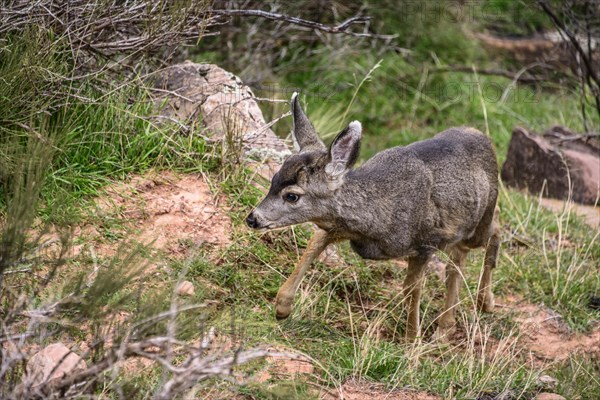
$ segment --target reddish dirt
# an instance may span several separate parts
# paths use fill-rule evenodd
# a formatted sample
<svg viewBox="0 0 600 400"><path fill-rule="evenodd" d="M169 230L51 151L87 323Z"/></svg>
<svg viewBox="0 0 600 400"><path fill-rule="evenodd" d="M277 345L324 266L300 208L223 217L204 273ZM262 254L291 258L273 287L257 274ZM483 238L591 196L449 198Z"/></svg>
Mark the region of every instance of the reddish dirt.
<svg viewBox="0 0 600 400"><path fill-rule="evenodd" d="M190 250L206 244L222 246L230 243L231 221L225 213L223 198L214 195L201 175L183 175L179 176L169 172L163 172L156 175L137 176L127 183L118 183L106 189L107 196L96 201L101 212L122 218L126 229L131 231L134 239L174 256L186 256ZM98 252L102 254L114 254L114 249L106 249L107 245L97 242ZM95 233L95 228L83 227L81 233Z"/></svg>
<svg viewBox="0 0 600 400"><path fill-rule="evenodd" d="M570 354L580 352L600 354L600 329L595 329L589 334L574 334L565 324L559 314L540 306L531 304L514 297L508 297L502 302L510 313L516 313L515 320L520 324L520 334L517 345L529 351L537 358L544 361L560 361L566 359Z"/></svg>
<svg viewBox="0 0 600 400"><path fill-rule="evenodd" d="M332 400L336 399L345 400L361 400L365 399L376 400L437 400L442 398L425 392L402 389L396 389L388 390L383 385L364 381L353 380L349 380L336 389L332 389L327 392L322 393L321 398L325 400Z"/></svg>
<svg viewBox="0 0 600 400"><path fill-rule="evenodd" d="M513 295L497 299L495 313L500 318L504 315L511 316L518 326L518 330L513 336L505 338L499 341L488 335L475 339L475 343L486 347L486 353L491 354L507 351L512 352L516 350L521 354L529 355L532 362L542 363L566 360L570 355L578 353L594 354L600 357L600 326L596 326L590 333L584 334L575 333L568 327L559 314L544 306L530 303L517 296ZM389 290L389 296L397 295L403 290L402 282L392 278L384 284ZM466 333L459 320L459 326L455 334L450 338L451 342L458 345L462 342L468 343ZM444 276L444 264L436 260L429 264L430 272L438 276ZM393 337L393 333L382 330L381 335L385 337ZM367 308L377 305L365 304ZM400 263L399 267L404 267Z"/></svg>
<svg viewBox="0 0 600 400"><path fill-rule="evenodd" d="M569 212L573 212L583 219L587 224L593 228L600 228L600 207L596 207L588 205L577 204L572 202L547 198L541 198L540 203L542 206L556 213Z"/></svg>

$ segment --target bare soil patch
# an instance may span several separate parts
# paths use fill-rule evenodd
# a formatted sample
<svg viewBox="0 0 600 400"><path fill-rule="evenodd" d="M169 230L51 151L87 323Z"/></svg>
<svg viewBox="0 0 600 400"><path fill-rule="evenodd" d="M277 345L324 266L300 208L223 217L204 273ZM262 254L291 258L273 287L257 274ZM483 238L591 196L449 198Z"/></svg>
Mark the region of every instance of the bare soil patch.
<svg viewBox="0 0 600 400"><path fill-rule="evenodd" d="M564 211L573 212L579 216L589 225L593 228L600 228L600 207L578 204L571 202L561 200L546 198L541 198L540 203L542 206L554 212L560 213Z"/></svg>
<svg viewBox="0 0 600 400"><path fill-rule="evenodd" d="M544 361L561 361L569 357L572 353L583 352L590 354L600 354L600 329L595 329L589 334L574 334L563 321L559 314L547 308L529 303L515 297L508 297L502 301L507 308L508 312L515 313L515 320L520 324L520 336L518 340L518 345L531 353L537 358Z"/></svg>
<svg viewBox="0 0 600 400"><path fill-rule="evenodd" d="M170 172L160 172L162 173L135 177L129 182L116 184L106 189L107 196L97 200L98 208L104 213L118 216L123 219L125 228L130 231L135 240L150 245L154 248L165 252L169 255L181 257L188 255L190 249L198 248L204 244L223 246L230 243L231 222L225 211L225 202L223 198L212 193L207 183L201 175L176 175ZM106 255L114 253L114 249L107 248L106 244L98 243L98 253ZM94 233L89 227L82 230Z"/></svg>
<svg viewBox="0 0 600 400"><path fill-rule="evenodd" d="M349 380L343 384L338 388L322 394L321 398L325 400L332 400L336 399L345 400L361 400L365 399L378 400L437 400L442 398L422 391L416 391L405 389L386 389L384 385L375 383L357 380Z"/></svg>

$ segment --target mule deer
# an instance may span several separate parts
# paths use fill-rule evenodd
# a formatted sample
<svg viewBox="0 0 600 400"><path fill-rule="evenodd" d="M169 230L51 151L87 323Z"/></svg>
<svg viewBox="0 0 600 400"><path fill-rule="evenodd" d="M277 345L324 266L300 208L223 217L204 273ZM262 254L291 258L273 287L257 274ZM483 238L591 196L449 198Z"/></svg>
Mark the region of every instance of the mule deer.
<svg viewBox="0 0 600 400"><path fill-rule="evenodd" d="M437 335L447 335L455 328L455 312L462 279L461 271L469 249L486 246L485 261L478 288L477 305L480 310L491 312L494 307L491 279L499 248L496 204L498 191L498 177L496 156L490 140L476 129L463 127L449 129L430 139L382 151L357 168L352 168L358 157L361 137L361 123L353 121L339 133L328 149L322 142L301 107L296 92L291 101L293 120L293 138L299 153L289 157L274 176L268 193L262 202L248 216L246 222L251 228L268 230L311 221L318 227L298 265L276 295L276 318L283 319L290 315L295 293L308 267L330 243L349 239L354 251L364 258L377 260L408 257L408 267L403 289L408 308L406 337L412 340L419 336L419 302L422 279L429 260L436 250L446 251L451 261L447 266L445 309L439 318Z"/></svg>

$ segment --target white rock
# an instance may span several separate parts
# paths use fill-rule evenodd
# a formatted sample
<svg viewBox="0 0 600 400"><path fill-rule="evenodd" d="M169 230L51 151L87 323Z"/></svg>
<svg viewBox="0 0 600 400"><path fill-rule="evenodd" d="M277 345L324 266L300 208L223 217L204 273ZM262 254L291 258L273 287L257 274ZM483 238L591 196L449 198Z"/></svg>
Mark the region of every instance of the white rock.
<svg viewBox="0 0 600 400"><path fill-rule="evenodd" d="M177 286L176 290L176 294L180 296L193 296L195 293L195 289L191 281L183 281Z"/></svg>
<svg viewBox="0 0 600 400"><path fill-rule="evenodd" d="M549 389L553 389L557 387L558 381L554 378L548 375L542 375L539 377L539 381L543 384L545 388Z"/></svg>
<svg viewBox="0 0 600 400"><path fill-rule="evenodd" d="M553 393L540 393L533 399L536 400L566 400L563 396Z"/></svg>

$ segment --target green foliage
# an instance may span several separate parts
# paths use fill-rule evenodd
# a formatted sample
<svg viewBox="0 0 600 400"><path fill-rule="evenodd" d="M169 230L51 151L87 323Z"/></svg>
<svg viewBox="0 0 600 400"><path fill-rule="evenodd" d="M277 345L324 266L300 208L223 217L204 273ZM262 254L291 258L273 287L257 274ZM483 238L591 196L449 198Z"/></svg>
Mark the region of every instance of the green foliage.
<svg viewBox="0 0 600 400"><path fill-rule="evenodd" d="M441 352L437 349L429 349L430 354L417 362L412 359L417 356L412 348L387 342L364 342L364 347L357 349L353 342L347 341L331 347L330 363L338 368L331 372L342 382L349 376L357 376L372 381L385 382L391 387L406 387L439 393L458 398L477 398L482 395L494 393L515 396L511 398L527 398L535 389L534 374L524 366L507 358L499 357L486 363L472 362L482 354L475 354L473 359L466 357L456 357L451 349Z"/></svg>
<svg viewBox="0 0 600 400"><path fill-rule="evenodd" d="M53 129L53 119L42 111L56 100L42 96L43 91L51 85L45 78L47 74L33 64L44 45L51 46L47 53L49 65L61 70L63 65L59 62L55 47L50 40L37 32L27 32L22 41L17 40L14 47L7 45L0 47L0 115L3 122L0 126L0 203L0 217L4 217L0 245L0 274L4 273L6 268L15 264L21 258L26 247L26 235L37 215L36 210L39 195L42 189L51 158L55 152L53 144L57 138L57 133ZM9 37L8 42L15 40Z"/></svg>
<svg viewBox="0 0 600 400"><path fill-rule="evenodd" d="M362 158L367 159L381 149L404 144L429 137L451 126L470 125L490 134L497 148L500 161L504 159L514 125L523 125L537 131L543 131L553 125L566 125L575 130L583 130L578 97L567 88L557 89L549 92L543 88L515 86L510 79L480 75L475 73L436 72L437 67L426 63L417 68L398 55L386 55L379 68L372 73L372 78L361 87L345 121L340 120L343 109L350 101L361 80L377 62L375 55L363 54L348 64L345 60L319 59L304 73L288 75L289 83L281 85L297 88L303 88L308 114L323 138L332 138L339 130L339 125L358 118L364 125ZM279 124L276 130L284 136L288 134L290 126ZM271 113L278 116L282 109L278 108Z"/></svg>
<svg viewBox="0 0 600 400"><path fill-rule="evenodd" d="M50 204L62 193L72 197L97 194L97 189L114 179L123 179L129 174L155 168L167 168L185 171L202 171L214 169L219 163L210 153L204 140L196 131L182 133L176 124L153 118L155 106L142 80L123 81L112 79L109 75L99 72L85 77L73 76L73 64L61 41L48 38L46 32L32 30L23 37L10 36L0 49L3 55L0 64L0 109L4 123L0 128L0 182L6 183L0 194L0 204L6 201L3 195L12 178L6 172L15 170L20 154L32 152L26 148L35 140L48 148L42 158L48 167L43 169L48 181L43 190L44 200ZM47 212L55 207L46 207Z"/></svg>
<svg viewBox="0 0 600 400"><path fill-rule="evenodd" d="M35 220L61 227L58 257L31 265L33 273L49 272L39 282L34 275L7 275L9 286L20 287L35 306L46 306L61 297L59 320L49 325L59 333L76 339L91 333L100 344L114 327L117 339L165 334L172 320L179 326L178 340L202 339L210 327L244 345L264 344L301 350L314 361L316 377L289 381L275 377L265 384L252 384L236 391L251 398L311 398L313 378L321 385L338 385L348 378L361 378L393 388L404 387L430 391L448 398L532 398L540 388L536 377L549 371L560 381L558 392L570 398L598 398L597 385L587 385L598 375L597 361L587 357L574 357L551 367L532 365L515 343L520 332L512 314L500 311L488 317L474 312L473 295L483 255L479 252L470 257L458 315L466 340L456 345L430 343L443 302L444 284L431 275L425 286L421 308L424 331L422 342L413 345L402 342L405 316L401 285L405 273L395 262L374 263L361 260L345 244L336 248L341 261L334 265L318 262L311 267L299 291L291 318L280 323L274 320L272 304L278 289L299 258L311 234L307 225L260 235L245 228L244 217L259 202L268 182L241 164L240 132L232 128L220 146L208 145L196 131L182 133L179 126L152 118L155 106L141 78L129 81L102 73L85 76L74 74L72 57L65 44L50 32L32 29L22 36L7 36L0 44L0 223L2 230L1 269L20 267L19 259L39 246L31 231L47 232ZM582 129L579 96L568 87L515 85L509 78L482 75L476 71L496 65L471 37L470 29L483 27L511 35L524 35L549 26L528 1L511 2L502 0L469 3L470 15L455 8L454 2L397 3L391 0L354 2L340 12L351 14L358 3L364 4L377 32L399 34L395 45L409 49L408 54L371 48L356 39L340 39L336 48L301 41L288 43L275 68L283 99L300 87L309 116L323 137L330 139L351 119L364 122L363 161L382 149L426 138L452 125L473 125L491 136L502 162L513 127L521 123L539 132L556 123ZM503 244L493 290L501 296L511 294L556 310L574 332L587 332L597 327L599 312L588 307L589 295L600 295L600 280L596 267L600 261L600 237L573 214L545 212L533 197L502 189L500 201ZM103 185L156 167L207 173L215 189L228 197L233 228L231 244L219 250L204 245L188 260L163 259L131 241L119 217L99 214L85 215L79 206L98 194ZM70 260L60 252L68 247L69 227L83 223L95 224L105 241L117 249L115 257L82 253ZM164 378L157 366L137 376L110 378L128 396L151 397ZM174 286L183 278L193 281L197 294L188 300L176 300L183 311L172 319L167 315L174 302ZM267 118L288 111L287 103L264 106ZM230 48L222 46L221 50L199 55L202 59L222 60ZM2 310L20 301L14 292L4 291ZM449 72L444 69L452 65L474 66L474 72ZM282 137L291 130L289 118L275 126ZM150 264L160 264L160 271L146 277L142 270ZM92 351L91 359L102 357L102 346ZM24 321L21 311L9 317L18 322ZM486 339L499 350L485 351ZM268 88L256 95L266 97L274 93ZM204 300L208 306L193 305Z"/></svg>
<svg viewBox="0 0 600 400"><path fill-rule="evenodd" d="M537 4L536 0L485 0L478 5L483 27L506 36L526 36L554 28L552 23L546 15L542 13ZM559 1L554 0L549 3L560 4Z"/></svg>
<svg viewBox="0 0 600 400"><path fill-rule="evenodd" d="M269 385L251 384L238 389L238 392L253 399L262 400L281 400L285 399L294 400L316 400L319 398L315 393L310 390L310 386L303 382L295 380L281 380Z"/></svg>
<svg viewBox="0 0 600 400"><path fill-rule="evenodd" d="M568 359L552 368L550 373L558 382L558 393L568 399L574 398L589 399L595 399L600 397L600 364L597 358L595 360L593 354L582 354L569 357Z"/></svg>
<svg viewBox="0 0 600 400"><path fill-rule="evenodd" d="M182 134L178 125L153 120L154 105L141 80L122 80L97 70L86 74L75 69L71 50L63 37L57 37L41 27L32 27L22 35L5 34L0 41L0 204L0 276L2 343L12 342L17 337L19 346L42 345L59 340L73 340L75 344L91 335L94 343L88 353L80 352L90 363L101 362L104 357L114 357L113 346L127 345L126 341L143 340L152 335L167 333L167 321L156 314L171 308L173 288L144 297L142 271L151 258L147 249L123 238L109 221L106 225L106 236L113 236L115 256L97 255L93 248L83 245L76 250L70 242L73 226L81 221L89 209L80 207L98 188L114 179L125 178L128 173L145 171L151 168L168 168L186 171L207 171L218 165L203 139L194 131ZM19 348L9 354L3 350L2 395L12 397L23 376L21 358L14 357ZM195 307L187 307L173 315L174 325L182 324L188 328L177 333L190 338L190 317L184 312ZM90 380L103 381L102 373Z"/></svg>
<svg viewBox="0 0 600 400"><path fill-rule="evenodd" d="M397 42L399 46L410 50L410 57L417 62L433 61L437 59L450 63L467 64L484 61L484 55L481 48L470 38L464 32L464 27L474 22L480 12L478 2L473 2L460 6L457 2L442 0L428 0L420 2L407 1L399 3L392 0L377 0L368 2L367 10L374 16L376 30L385 34L398 34Z"/></svg>
<svg viewBox="0 0 600 400"><path fill-rule="evenodd" d="M532 398L540 389L537 377L548 370L544 367L532 368L523 352L512 341L521 334L513 313L499 311L487 317L476 314L473 300L483 255L476 251L469 259L459 318L468 338L463 347L439 347L428 342L443 302L444 284L433 277L428 277L421 307L425 342L412 346L402 342L405 319L400 287L404 273L391 263L366 263L351 253L346 246L336 246L346 263L334 267L317 263L309 270L295 300L294 311L290 319L275 324L271 302L288 269L281 268L294 263L294 249L282 247L278 239L294 242L289 231L259 236L243 232L223 254L224 263L205 262L201 269L195 269L195 280L209 279L209 284L227 288L226 303L245 316L238 323L253 327L247 338L251 343L265 341L300 349L318 362L321 378L335 384L354 377L384 383L388 388L405 387L427 390L449 398ZM365 160L382 149L423 139L451 126L471 125L489 134L497 147L499 162L504 160L512 130L518 124L540 132L557 123L579 131L583 129L578 94L568 87L545 84L534 86L514 84L509 78L479 74L480 69L497 67L470 36L469 29L485 27L499 30L508 35L523 35L548 27L547 22L529 2L497 2L469 3L473 18L452 14L438 20L423 18L419 7L430 7L429 13L450 3L409 4L412 10L385 1L367 2L367 13L374 16L374 31L399 34L398 45L410 49L410 54L373 51L348 40L345 47L314 53L302 59L282 58L277 66L278 83L256 91L259 97L287 98L299 88L306 111L323 138L331 139L345 123L358 118L364 125L361 159ZM588 307L589 295L599 293L600 283L595 266L600 261L600 245L596 233L572 214L559 215L542 209L533 197L503 189L500 200L503 245L494 281L496 296L515 295L558 312L574 332L589 332L597 325L598 313ZM248 175L231 174L222 188L233 198L233 217L241 227L243 217L258 200L244 193ZM264 105L263 110L269 119L287 112L287 104ZM586 392L571 384L565 373L563 392L573 397ZM287 118L274 127L283 138L289 134L292 122ZM473 72L452 72L444 70L451 65L473 66ZM493 341L500 348L491 354L477 341ZM217 322L221 311L217 310L212 318ZM586 370L592 368L589 360L584 360ZM488 19L478 18L486 11Z"/></svg>
<svg viewBox="0 0 600 400"><path fill-rule="evenodd" d="M76 117L75 123L67 130L65 139L61 145L62 151L55 164L52 177L57 186L67 184L71 186L70 191L83 194L95 194L97 188L108 183L113 179L122 179L132 173L138 173L157 167L176 169L188 171L203 171L206 149L205 141L194 132L184 136L174 126L154 123L148 116L152 113L152 104L143 89L129 87L105 98L99 93L92 94L103 100L93 104L83 104L70 110ZM207 170L214 165L207 162Z"/></svg>

